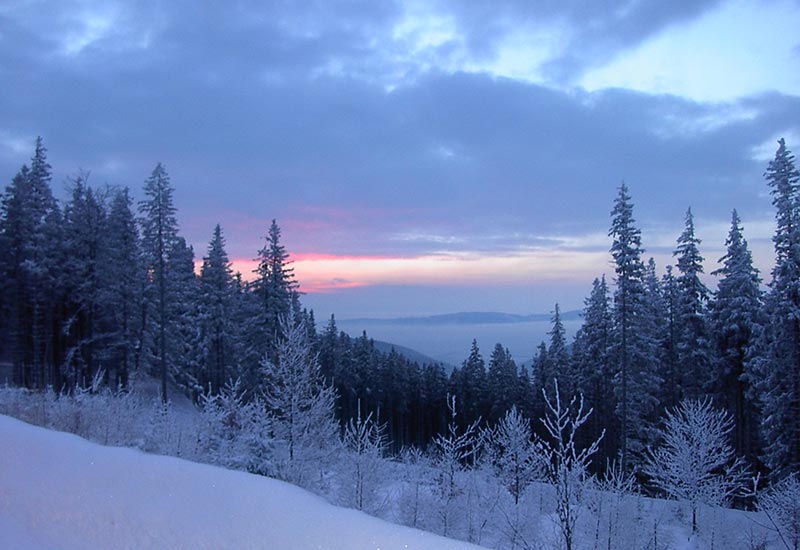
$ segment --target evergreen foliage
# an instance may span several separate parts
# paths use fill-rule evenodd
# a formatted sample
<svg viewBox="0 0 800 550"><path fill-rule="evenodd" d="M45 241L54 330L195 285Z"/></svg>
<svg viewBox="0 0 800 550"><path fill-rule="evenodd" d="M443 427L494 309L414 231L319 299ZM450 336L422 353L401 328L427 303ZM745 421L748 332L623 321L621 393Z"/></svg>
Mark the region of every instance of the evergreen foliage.
<svg viewBox="0 0 800 550"><path fill-rule="evenodd" d="M764 441L763 458L775 478L780 479L800 469L800 197L798 187L800 177L792 155L782 138L774 158L769 164L765 174L776 211L777 228L774 238L776 261L764 307L765 320L753 353L750 370L761 406L761 433Z"/></svg>
<svg viewBox="0 0 800 550"><path fill-rule="evenodd" d="M709 308L709 315L715 360L713 378L714 398L732 417L735 425L732 432L734 449L738 455L743 456L751 463L755 462L757 411L748 369L748 352L754 344L758 326L762 325L761 312L763 301L758 270L754 268L750 251L744 238L738 213L735 209L732 214L731 226L726 242L726 253L718 262L723 265L712 273L720 277L717 290Z"/></svg>
<svg viewBox="0 0 800 550"><path fill-rule="evenodd" d="M615 263L616 280L613 312L614 328L614 347L613 351L615 395L620 426L620 463L625 472L652 441L654 416L658 406L657 392L660 380L654 369L654 358L651 353L652 345L647 332L647 317L645 309L644 266L642 261L641 232L634 224L633 207L627 186L622 183L612 211L612 224L608 234L613 238L611 253Z"/></svg>
<svg viewBox="0 0 800 550"><path fill-rule="evenodd" d="M251 284L233 272L221 226L216 225L197 276L192 248L179 234L172 187L165 168L159 163L146 181L137 221L128 189L91 187L85 172L72 177L65 204L58 205L50 189L51 171L41 138L28 165L21 168L3 192L0 213L0 360L11 361L15 385L37 389L51 388L78 397L96 392L99 382L127 391L148 372L159 377L161 399L167 403L169 383L206 409L218 439L204 442L212 449L229 445L248 459L235 466L282 476L319 489L325 472L311 471L302 456L329 457L343 434L358 435L368 420L386 431L381 452L398 453L405 447L432 448L449 436L521 418L545 417L551 410L541 391L551 394L558 378L563 396L582 394L594 412L574 439L578 448L590 447L604 432L592 471L601 475L609 462L620 458L625 473L640 472L647 456L643 450L656 442L659 414L678 405L684 397L711 395L732 419L732 447L757 469L767 469L776 481L800 469L800 175L783 140L765 175L776 208L775 267L765 296L737 215L734 211L714 295L702 284L703 260L690 209L675 251L676 271L668 265L660 279L654 261L642 262L642 241L627 186L623 184L614 203L609 233L615 275L612 289L604 277L596 278L584 305L584 323L569 343L559 304L554 309L548 341L540 344L531 366L517 365L501 342L494 346L487 365L475 339L464 362L450 372L441 364L417 364L396 351L380 352L366 333L353 337L338 330L333 315L318 335L312 311L305 310L277 222L273 219ZM303 408L280 400L311 390L319 407L319 428L298 428L290 411ZM231 411L252 418L251 425L270 440L264 448L220 431ZM489 447L484 456L470 455L457 474L461 498L471 502L491 497L461 474L478 463L492 466ZM153 418L153 431L169 433L167 404ZM477 515L465 519L472 536L478 536ZM532 437L548 434L536 423ZM448 392L460 407L455 416ZM270 421L256 422L257 410Z"/></svg>
<svg viewBox="0 0 800 550"><path fill-rule="evenodd" d="M153 361L161 377L161 394L163 403L167 401L167 325L171 320L169 314L168 273L169 261L177 240L177 228L176 209L173 204L173 191L168 174L162 164L158 163L145 183L144 190L146 199L139 203L139 210L142 217L142 246L149 283L146 289L150 312L146 324L149 329L149 339L153 344Z"/></svg>
<svg viewBox="0 0 800 550"><path fill-rule="evenodd" d="M706 307L710 293L698 276L703 273L702 263L704 259L699 252L700 241L695 235L693 215L691 209L687 209L684 231L678 239L674 255L677 259L676 263L679 273L675 280L679 289L676 320L678 326L676 348L676 366L678 377L675 382L679 401L686 399L699 399L705 395L705 390L711 380L710 375L711 363L708 332L706 325Z"/></svg>

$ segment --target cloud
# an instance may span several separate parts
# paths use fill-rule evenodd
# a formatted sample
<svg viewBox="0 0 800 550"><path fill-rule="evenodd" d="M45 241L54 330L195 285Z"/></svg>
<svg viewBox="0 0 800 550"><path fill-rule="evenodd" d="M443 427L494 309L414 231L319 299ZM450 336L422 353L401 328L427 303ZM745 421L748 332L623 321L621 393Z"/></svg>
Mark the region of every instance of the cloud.
<svg viewBox="0 0 800 550"><path fill-rule="evenodd" d="M555 1L533 2L523 0L498 3L460 2L451 0L435 4L444 12L453 13L472 55L477 59L494 60L511 55L515 45L518 49L525 36L532 37L526 44L528 50L539 63L542 78L559 82L569 82L589 67L604 63L620 52L633 47L666 28L692 20L718 4L718 0L660 2L656 0L631 2L627 0L603 0L592 2L563 2Z"/></svg>
<svg viewBox="0 0 800 550"><path fill-rule="evenodd" d="M465 267L476 280L490 276L468 260L474 256L498 272L517 270L539 278L539 268L565 274L570 263L581 273L607 268L604 239L617 186L625 179L634 195L637 222L669 241L677 237L686 207L692 205L699 218L724 224L735 206L745 220L770 220L773 211L762 178L769 151L761 146L779 135L800 136L800 98L771 90L719 104L621 88L590 91L553 84L580 74L717 9L717 2L510 2L487 4L464 2L316 2L300 7L290 3L241 2L200 6L185 1L16 3L0 13L0 75L9 85L0 96L0 172L8 181L33 150L33 136L42 135L49 150L57 194L65 177L80 168L92 170L92 182L129 185L136 196L156 161L164 162L172 177L181 230L201 255L217 222L223 224L231 258L255 258L272 219L277 217L287 249L298 256L324 253L338 258L318 285L378 284L357 276L343 258L400 258L398 264L433 274L433 266L454 277ZM368 271L394 265L378 259L357 264ZM77 36L67 56L64 39Z"/></svg>
<svg viewBox="0 0 800 550"><path fill-rule="evenodd" d="M789 68L797 65L797 40L795 30L800 22L800 7L784 0L767 2L752 0L733 0L678 28L664 29L635 48L631 48L610 60L589 70L578 82L587 89L594 90L614 86L651 93L667 93L702 101L727 101L771 90L797 95L800 91L800 78L795 70Z"/></svg>

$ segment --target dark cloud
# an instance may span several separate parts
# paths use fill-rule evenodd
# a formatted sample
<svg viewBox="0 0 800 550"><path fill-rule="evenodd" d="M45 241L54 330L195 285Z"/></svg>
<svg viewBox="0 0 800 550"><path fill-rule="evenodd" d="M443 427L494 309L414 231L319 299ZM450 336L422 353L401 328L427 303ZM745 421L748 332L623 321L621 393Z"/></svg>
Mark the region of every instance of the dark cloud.
<svg viewBox="0 0 800 550"><path fill-rule="evenodd" d="M43 134L59 181L79 168L92 169L95 183L107 182L138 188L157 160L165 162L172 176L186 236L203 251L215 222L223 223L233 256L253 256L271 218L279 218L290 249L348 254L412 254L446 250L513 250L547 245L552 238L605 231L615 189L623 179L629 183L637 203L637 217L645 223L680 225L685 207L692 203L698 216L726 220L731 208L738 207L744 218L769 216L769 200L761 196L763 162L751 159L751 148L798 124L800 99L775 94L749 98L735 105L705 105L670 96L653 96L616 89L597 93L569 92L484 75L427 71L390 90L367 69L392 72L392 65L382 65L381 43L403 12L399 6L381 3L315 3L300 10L295 3L236 3L223 9L178 2L141 4L134 13L124 6L110 16L117 23L77 53L65 54L63 37L86 26L52 8L39 26L31 13L0 18L0 72L11 85L0 96L0 143ZM615 48L630 44L667 25L693 16L712 4L675 2L645 18L641 1L623 14L623 4L562 4L536 3L543 16L579 22L588 42L606 40ZM28 155L8 146L0 152L0 171L8 181ZM456 15L468 31L488 14L466 2ZM496 13L497 20L537 16L530 8L510 3ZM475 49L491 48L496 26L489 24L486 37L470 30ZM335 71L342 59L364 72Z"/></svg>
<svg viewBox="0 0 800 550"><path fill-rule="evenodd" d="M720 4L722 0L675 0L667 2L659 0L571 0L543 0L539 1L519 0L504 2L464 2L457 0L440 0L439 5L444 12L455 14L472 53L485 58L491 58L504 37L512 28L535 29L559 28L566 37L564 52L548 62L544 68L547 75L556 81L567 82L578 76L588 67L609 61L615 54L632 47L670 26L693 19Z"/></svg>

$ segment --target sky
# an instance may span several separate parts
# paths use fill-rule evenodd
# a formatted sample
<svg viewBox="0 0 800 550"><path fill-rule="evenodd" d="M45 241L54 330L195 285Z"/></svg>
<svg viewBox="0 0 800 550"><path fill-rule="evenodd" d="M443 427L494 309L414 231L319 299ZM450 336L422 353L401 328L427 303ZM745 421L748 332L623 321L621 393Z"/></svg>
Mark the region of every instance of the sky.
<svg viewBox="0 0 800 550"><path fill-rule="evenodd" d="M646 251L664 271L691 205L709 273L721 255L732 209L737 207L756 260L767 279L773 260L771 241L774 214L762 175L782 135L791 149L800 150L800 3L783 0L575 0L516 0L480 2L450 0L248 1L212 2L170 1L0 0L0 175L7 183L32 154L35 137L41 135L49 151L55 194L66 198L69 178L85 169L92 184L128 186L140 199L142 184L157 162L163 162L171 176L181 231L202 259L215 224L221 223L233 265L247 276L273 217L278 221L307 305L321 317L384 317L466 311L547 312L559 301L563 310L580 308L595 276L613 277L607 236L613 200L622 181L629 186Z"/></svg>

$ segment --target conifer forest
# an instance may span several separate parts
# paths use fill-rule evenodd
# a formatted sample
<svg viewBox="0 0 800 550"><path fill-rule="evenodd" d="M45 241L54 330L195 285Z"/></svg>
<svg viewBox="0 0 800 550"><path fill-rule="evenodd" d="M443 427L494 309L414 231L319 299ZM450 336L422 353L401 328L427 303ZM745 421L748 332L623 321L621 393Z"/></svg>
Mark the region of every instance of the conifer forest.
<svg viewBox="0 0 800 550"><path fill-rule="evenodd" d="M208 227L208 248L195 252L182 236L168 167L157 164L139 189L93 185L82 171L70 178L68 198L55 199L47 148L39 137L29 160L4 186L0 218L0 356L0 412L109 444L135 447L289 481L343 505L450 537L499 548L562 548L675 548L656 516L640 511L649 496L683 504L687 530L722 548L798 548L800 541L800 171L784 139L764 169L763 187L775 206L774 263L770 274L757 271L747 242L747 222L733 209L724 252L713 271L717 288L707 287L703 251L690 207L675 242L672 265L659 266L647 255L635 209L636 183L619 185L608 207L609 274L587 281L581 327L568 340L558 304L553 304L550 333L530 360L518 365L502 342L482 350L474 340L461 365L420 364L395 351L380 351L368 334L350 335L338 329L335 316L319 320L306 306L277 219L264 229L263 247L252 252L258 267L253 273L234 273L226 248L225 227ZM762 546L742 530L708 526L725 523L708 510L764 511ZM552 518L550 538L544 537L531 509Z"/></svg>

